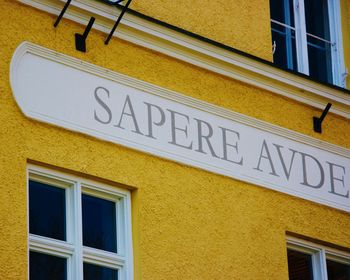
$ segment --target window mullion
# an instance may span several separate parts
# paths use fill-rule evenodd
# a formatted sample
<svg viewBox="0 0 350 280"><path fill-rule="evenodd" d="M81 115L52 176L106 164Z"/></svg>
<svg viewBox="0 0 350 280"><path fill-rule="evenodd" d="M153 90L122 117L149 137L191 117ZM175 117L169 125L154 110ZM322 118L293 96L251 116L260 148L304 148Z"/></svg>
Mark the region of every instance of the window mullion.
<svg viewBox="0 0 350 280"><path fill-rule="evenodd" d="M286 42L287 62L287 67L290 69L294 69L293 62L293 58L292 43L293 45L292 38L292 29L288 28L286 28ZM289 8L289 0L284 0L284 11L285 21L286 25L291 26L291 20Z"/></svg>
<svg viewBox="0 0 350 280"><path fill-rule="evenodd" d="M313 279L322 280L328 280L327 275L326 259L325 250L322 248L314 248L315 251L313 252L312 257L312 263L313 275Z"/></svg>
<svg viewBox="0 0 350 280"><path fill-rule="evenodd" d="M304 0L293 0L294 13L295 17L295 21L296 43L296 47L298 67L298 71L307 75L309 75L308 53L307 42L306 28L305 17L305 11Z"/></svg>
<svg viewBox="0 0 350 280"><path fill-rule="evenodd" d="M38 252L52 253L54 255L68 257L73 254L74 249L74 245L71 244L64 241L57 240L43 237L36 235L31 234L29 235L29 239L30 245L29 243L30 250L32 250Z"/></svg>
<svg viewBox="0 0 350 280"><path fill-rule="evenodd" d="M73 183L71 187L66 189L66 214L67 240L72 243L74 248L73 253L67 261L67 280L71 280L75 279L75 267L74 262L75 264L75 231L74 227L75 223L74 206L74 196L75 198L74 189L74 185Z"/></svg>
<svg viewBox="0 0 350 280"><path fill-rule="evenodd" d="M345 73L345 67L343 57L343 52L341 30L341 26L339 18L340 18L340 12L339 10L340 4L338 0L327 0L328 8L329 23L330 35L330 41L332 42L331 49L332 65L333 83L341 87L345 87L345 79L343 79L343 73Z"/></svg>
<svg viewBox="0 0 350 280"><path fill-rule="evenodd" d="M320 252L320 274L321 272L320 279L323 280L328 280L327 270L326 255L325 249L322 248Z"/></svg>
<svg viewBox="0 0 350 280"><path fill-rule="evenodd" d="M75 266L75 279L79 280L83 280L83 249L82 242L83 244L82 231L82 227L81 194L81 186L80 182L77 182L74 189L75 203L74 203L75 231L75 252L74 261L76 265Z"/></svg>
<svg viewBox="0 0 350 280"><path fill-rule="evenodd" d="M99 265L115 269L122 269L125 265L125 261L126 263L125 257L114 253L106 252L101 250L95 249L94 248L84 247L83 249L84 259L85 261L90 263Z"/></svg>

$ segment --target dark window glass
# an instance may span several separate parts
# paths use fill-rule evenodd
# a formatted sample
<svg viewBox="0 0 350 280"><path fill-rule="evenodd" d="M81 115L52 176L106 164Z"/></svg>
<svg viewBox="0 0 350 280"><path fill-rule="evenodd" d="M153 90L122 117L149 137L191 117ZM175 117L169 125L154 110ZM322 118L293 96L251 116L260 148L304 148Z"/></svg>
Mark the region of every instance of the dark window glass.
<svg viewBox="0 0 350 280"><path fill-rule="evenodd" d="M65 189L60 188L33 181L29 181L29 215L30 233L52 238L63 240L66 240L66 219L65 221L66 212Z"/></svg>
<svg viewBox="0 0 350 280"><path fill-rule="evenodd" d="M329 26L328 11L327 0L305 0L305 15L307 38L310 76L320 81L332 83L331 47ZM320 38L312 37L316 36Z"/></svg>
<svg viewBox="0 0 350 280"><path fill-rule="evenodd" d="M272 40L275 45L275 51L273 57L274 63L279 66L283 68L287 68L288 69L298 71L297 65L296 46L295 35L295 31L285 27L279 25L271 22L272 30Z"/></svg>
<svg viewBox="0 0 350 280"><path fill-rule="evenodd" d="M348 264L344 264L329 260L327 260L327 268L328 280L350 280L350 265Z"/></svg>
<svg viewBox="0 0 350 280"><path fill-rule="evenodd" d="M99 198L84 194L82 196L82 205L83 227L83 245L95 248L113 252L117 252L117 245L116 238L117 240L116 225L116 210L114 202Z"/></svg>
<svg viewBox="0 0 350 280"><path fill-rule="evenodd" d="M67 280L67 260L63 258L49 255L35 252L30 252L30 280Z"/></svg>
<svg viewBox="0 0 350 280"><path fill-rule="evenodd" d="M328 7L327 0L305 0L305 14L306 28L306 32L319 37L329 40L329 28L328 11Z"/></svg>
<svg viewBox="0 0 350 280"><path fill-rule="evenodd" d="M272 37L272 44L275 44L275 51L273 57L275 64L283 68L286 68L297 71L297 65L295 32L293 28L294 26L294 12L292 4L293 0L270 0L270 10L272 22L271 21Z"/></svg>
<svg viewBox="0 0 350 280"><path fill-rule="evenodd" d="M312 265L312 256L307 254L288 249L287 253L288 255L288 262L289 280L313 280Z"/></svg>
<svg viewBox="0 0 350 280"><path fill-rule="evenodd" d="M310 76L322 82L327 82L332 83L332 75L331 52L331 45L328 43L308 36L308 50L309 68L309 72Z"/></svg>
<svg viewBox="0 0 350 280"><path fill-rule="evenodd" d="M294 27L294 15L293 4L293 0L270 0L270 13L271 19L275 20L280 22L291 26Z"/></svg>
<svg viewBox="0 0 350 280"><path fill-rule="evenodd" d="M117 270L99 266L94 265L86 263L84 263L84 275L83 279L86 280L118 280L118 272Z"/></svg>

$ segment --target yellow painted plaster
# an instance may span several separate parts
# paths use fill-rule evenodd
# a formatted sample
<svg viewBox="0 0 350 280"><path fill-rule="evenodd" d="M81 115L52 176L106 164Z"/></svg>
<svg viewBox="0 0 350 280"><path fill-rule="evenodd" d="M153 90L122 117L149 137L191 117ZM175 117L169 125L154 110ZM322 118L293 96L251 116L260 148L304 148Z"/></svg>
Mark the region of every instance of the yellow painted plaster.
<svg viewBox="0 0 350 280"><path fill-rule="evenodd" d="M132 1L131 8L152 17L181 28L249 53L268 60L272 60L272 51L269 6L269 1L263 0L218 0L214 1L208 0L195 1L181 0L177 1L169 0L160 0L156 1Z"/></svg>
<svg viewBox="0 0 350 280"><path fill-rule="evenodd" d="M344 1L346 0L341 0L342 21L343 41L344 53L345 67L348 72L348 75L346 81L346 86L349 90L350 88L350 0Z"/></svg>
<svg viewBox="0 0 350 280"><path fill-rule="evenodd" d="M157 53L114 38L108 47L103 42L105 35L92 30L87 41L88 53L75 52L74 33L83 31L85 27L64 19L57 29L52 28L55 17L11 0L3 0L1 4L3 15L0 20L0 121L1 125L0 144L0 257L0 278L8 280L27 280L27 204L25 167L28 160L39 162L58 168L123 184L132 187L133 232L135 259L135 279L152 280L157 279L255 279L288 280L285 240L286 231L292 232L350 248L350 218L349 214L297 198L172 162L66 130L37 122L24 117L15 103L9 84L9 64L15 49L24 39L49 48L166 88L314 137L345 147L350 148L350 122L333 114L328 115L323 125L324 134L314 134L312 128L312 116L319 115L321 111L274 94L212 73ZM265 9L256 9L258 18L266 18Z"/></svg>

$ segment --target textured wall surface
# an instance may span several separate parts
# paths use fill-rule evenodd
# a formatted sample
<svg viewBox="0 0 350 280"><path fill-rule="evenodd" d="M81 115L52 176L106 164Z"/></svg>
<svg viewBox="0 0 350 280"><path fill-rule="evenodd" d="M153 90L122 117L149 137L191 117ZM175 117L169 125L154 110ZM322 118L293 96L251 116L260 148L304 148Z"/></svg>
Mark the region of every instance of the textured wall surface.
<svg viewBox="0 0 350 280"><path fill-rule="evenodd" d="M345 32L345 38L343 38L343 43L345 51L344 57L345 61L345 66L348 71L348 73L346 81L346 86L349 90L350 86L350 0L345 1L346 0L343 0L342 2L341 0L343 13L342 16L342 27Z"/></svg>
<svg viewBox="0 0 350 280"><path fill-rule="evenodd" d="M272 60L271 45L271 41L269 0L225 0L219 0L215 1L207 0L196 1L180 0L178 1L166 0L160 1L132 1L131 8L152 17L192 32L254 55L268 60Z"/></svg>
<svg viewBox="0 0 350 280"><path fill-rule="evenodd" d="M343 33L343 37L344 59L345 68L349 73L350 65L350 0L341 0L341 12L342 10L341 17L341 21ZM347 74L346 81L346 88L350 89L350 76L348 75Z"/></svg>
<svg viewBox="0 0 350 280"><path fill-rule="evenodd" d="M345 147L350 148L350 121L329 113L323 124L324 134L315 134L312 129L312 117L321 111L262 90L212 73L143 48L115 39L106 47L103 42L105 35L93 30L88 38L88 52L84 54L74 50L74 33L83 31L84 27L64 19L57 29L52 28L55 17L11 0L1 0L2 16L0 20L0 121L1 125L0 148L0 279L13 280L27 280L27 217L26 164L28 160L40 162L51 166L116 182L132 187L133 225L136 279L152 280L159 279L212 279L269 279L288 280L285 236L288 231L350 248L350 218L349 214L273 191L165 160L25 118L14 101L9 82L9 64L14 51L21 42L26 40L107 68L274 124ZM235 25L242 20L241 25L262 36L268 36L267 1L237 1L238 19L224 19ZM206 29L194 20L192 29L201 28L203 35L211 32L224 40L234 40L243 50L268 57L266 44L252 51L247 35L233 39L220 29L216 35L215 23L208 23L211 27ZM220 12L213 8L195 10L212 19L215 13L228 12L229 8L223 0ZM181 14L168 13L175 5L163 0L168 6L160 15L167 13L172 19L173 24L182 25ZM160 7L150 3L155 13ZM183 1L183 5L190 7L190 1Z"/></svg>

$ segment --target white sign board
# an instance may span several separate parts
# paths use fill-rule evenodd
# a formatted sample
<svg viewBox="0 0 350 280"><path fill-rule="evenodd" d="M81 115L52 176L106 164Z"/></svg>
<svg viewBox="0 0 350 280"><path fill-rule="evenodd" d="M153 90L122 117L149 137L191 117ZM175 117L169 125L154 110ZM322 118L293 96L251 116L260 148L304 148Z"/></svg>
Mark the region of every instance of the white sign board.
<svg viewBox="0 0 350 280"><path fill-rule="evenodd" d="M31 118L79 132L182 163L293 195L350 212L350 169L349 150L338 147L339 153L329 152L321 146L331 146L306 136L219 108L211 105L107 70L25 42L18 48L12 61L11 70L11 83L14 95L19 106L25 115Z"/></svg>

